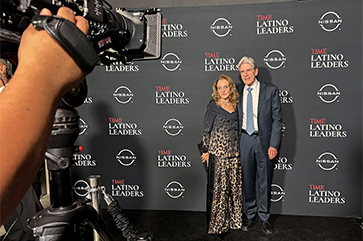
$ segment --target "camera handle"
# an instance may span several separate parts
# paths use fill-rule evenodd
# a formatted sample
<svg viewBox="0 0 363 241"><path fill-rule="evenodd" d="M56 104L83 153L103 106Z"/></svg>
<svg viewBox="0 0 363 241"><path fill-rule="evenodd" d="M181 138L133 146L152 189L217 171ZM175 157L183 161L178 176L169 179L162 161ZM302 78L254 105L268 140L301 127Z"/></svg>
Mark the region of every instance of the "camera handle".
<svg viewBox="0 0 363 241"><path fill-rule="evenodd" d="M88 39L86 35L73 23L63 18L56 16L50 16L34 15L31 21L35 29L40 30L46 30L49 35L59 43L66 52L70 55L80 68L88 73L91 73L96 65L97 65L99 60L98 55L95 49L92 44Z"/></svg>

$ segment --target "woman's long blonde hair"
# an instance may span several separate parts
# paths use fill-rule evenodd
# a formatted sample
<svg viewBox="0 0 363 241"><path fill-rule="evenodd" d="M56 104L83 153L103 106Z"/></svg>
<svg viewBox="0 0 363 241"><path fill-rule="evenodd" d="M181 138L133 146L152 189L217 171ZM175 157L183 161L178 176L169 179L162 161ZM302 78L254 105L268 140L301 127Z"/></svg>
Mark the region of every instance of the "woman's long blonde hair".
<svg viewBox="0 0 363 241"><path fill-rule="evenodd" d="M218 103L221 98L218 92L217 85L219 81L223 79L228 81L228 84L231 91L231 94L229 95L229 99L235 109L238 103L239 95L234 82L229 76L225 75L220 75L218 79L213 83L213 88L212 86L213 92L213 99L215 103Z"/></svg>

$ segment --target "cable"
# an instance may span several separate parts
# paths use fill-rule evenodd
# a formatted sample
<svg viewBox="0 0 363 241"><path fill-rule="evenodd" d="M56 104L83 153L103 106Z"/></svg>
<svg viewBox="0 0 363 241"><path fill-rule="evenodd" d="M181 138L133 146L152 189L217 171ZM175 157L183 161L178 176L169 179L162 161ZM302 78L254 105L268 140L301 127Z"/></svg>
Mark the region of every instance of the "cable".
<svg viewBox="0 0 363 241"><path fill-rule="evenodd" d="M3 237L2 241L5 241L7 237L11 230L14 226L20 219L20 217L23 211L23 205L21 201L20 205L21 209L20 208L20 212L17 217L11 225L5 234L4 239Z"/></svg>
<svg viewBox="0 0 363 241"><path fill-rule="evenodd" d="M128 241L152 241L153 237L152 234L148 233L143 233L139 234L137 230L135 230L135 229L127 217L124 213L117 200L114 200L113 197L105 192L105 187L102 187L101 190L105 201L108 206L108 211L111 215L112 216L117 228L121 231L123 235L127 240Z"/></svg>
<svg viewBox="0 0 363 241"><path fill-rule="evenodd" d="M122 210L117 201L116 199L109 204L108 209L109 212L112 216L116 224L117 228L121 231L123 235L127 240L128 241L132 241L137 240L137 232L132 225L129 220L124 214Z"/></svg>

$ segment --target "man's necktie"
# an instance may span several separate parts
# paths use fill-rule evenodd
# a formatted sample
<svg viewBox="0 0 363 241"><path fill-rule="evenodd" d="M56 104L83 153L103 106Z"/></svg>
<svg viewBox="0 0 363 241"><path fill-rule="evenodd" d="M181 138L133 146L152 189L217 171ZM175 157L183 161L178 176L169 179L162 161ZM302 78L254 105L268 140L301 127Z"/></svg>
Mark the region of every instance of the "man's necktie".
<svg viewBox="0 0 363 241"><path fill-rule="evenodd" d="M252 88L250 87L246 89L248 90L247 100L247 113L246 130L249 135L251 135L254 131L253 114L252 96L251 92L252 90Z"/></svg>

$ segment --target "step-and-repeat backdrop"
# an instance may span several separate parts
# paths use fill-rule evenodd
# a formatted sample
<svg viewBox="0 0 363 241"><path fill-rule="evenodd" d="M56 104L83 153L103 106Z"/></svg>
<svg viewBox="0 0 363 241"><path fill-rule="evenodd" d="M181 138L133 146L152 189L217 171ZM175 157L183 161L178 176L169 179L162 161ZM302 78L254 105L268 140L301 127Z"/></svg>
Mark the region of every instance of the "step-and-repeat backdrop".
<svg viewBox="0 0 363 241"><path fill-rule="evenodd" d="M340 1L312 1L226 6L170 8L163 9L162 40L162 57L158 60L136 62L130 65L118 63L108 66L98 66L92 74L87 77L89 92L84 104L79 108L81 132L76 144L84 146L83 152L74 155L73 178L76 197L84 197L87 177L93 174L101 174L101 181L107 192L117 199L124 209L157 210L180 210L205 211L206 174L201 163L196 144L201 140L204 110L212 95L211 85L220 74L228 74L237 84L241 83L237 66L241 56L248 55L255 59L259 68L259 80L273 83L279 87L283 114L283 138L279 157L276 161L272 190L272 213L279 214L337 216L361 216L362 210L362 0ZM102 207L107 207L102 200Z"/></svg>

